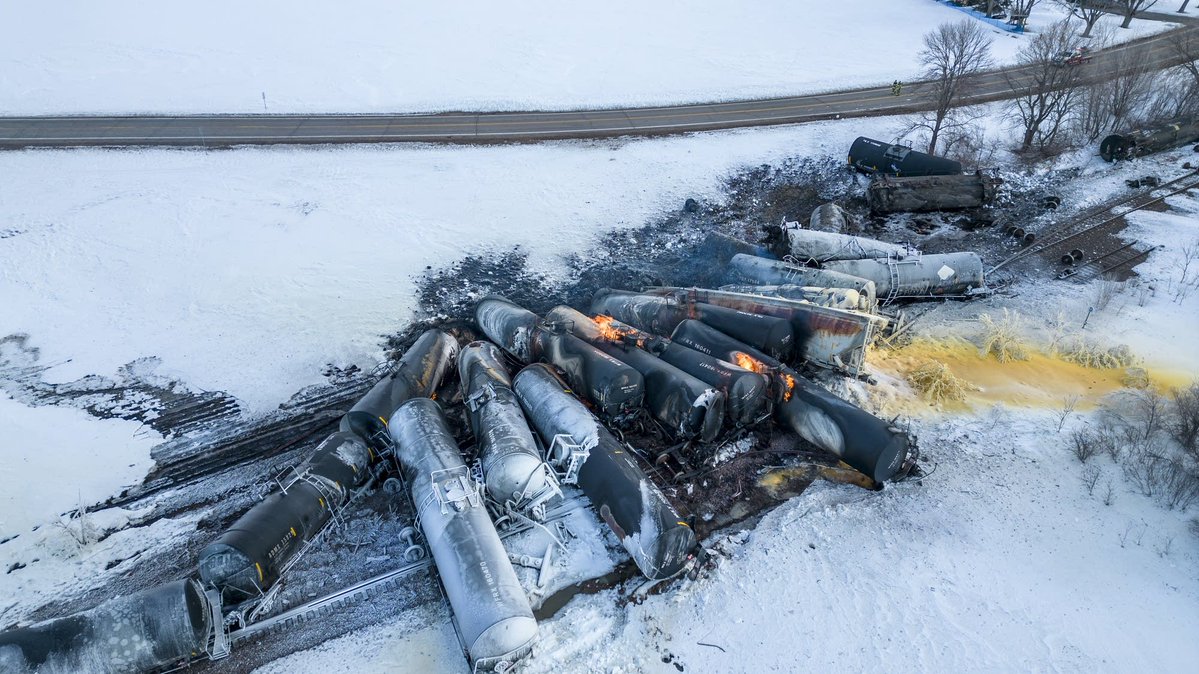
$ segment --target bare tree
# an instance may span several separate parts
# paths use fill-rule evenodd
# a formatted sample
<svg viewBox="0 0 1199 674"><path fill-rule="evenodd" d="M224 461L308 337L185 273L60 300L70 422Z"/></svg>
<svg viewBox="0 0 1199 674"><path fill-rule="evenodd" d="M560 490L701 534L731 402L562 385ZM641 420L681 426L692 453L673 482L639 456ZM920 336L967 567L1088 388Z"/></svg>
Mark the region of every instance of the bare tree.
<svg viewBox="0 0 1199 674"><path fill-rule="evenodd" d="M1016 58L1022 69L1006 76L1010 86L1017 95L1012 101L1011 115L1022 129L1021 151L1029 151L1035 144L1042 149L1046 149L1055 142L1073 111L1078 95L1082 70L1080 66L1067 66L1062 63L1060 55L1074 50L1082 40L1074 32L1069 21L1059 21L1049 26L1022 47Z"/></svg>
<svg viewBox="0 0 1199 674"><path fill-rule="evenodd" d="M930 155L936 152L938 140L945 128L957 125L950 114L970 88L970 77L993 64L990 53L991 38L978 22L966 20L958 23L945 23L924 36L924 48L919 55L924 68L923 77L929 81L934 107L914 128L927 128L931 135L927 151Z"/></svg>
<svg viewBox="0 0 1199 674"><path fill-rule="evenodd" d="M1194 31L1188 30L1177 31L1170 39L1172 48L1181 61L1179 68L1190 75L1199 84L1199 40Z"/></svg>
<svg viewBox="0 0 1199 674"><path fill-rule="evenodd" d="M1157 3L1157 0L1110 0L1111 4L1123 15L1124 19L1121 25L1122 28L1128 28L1135 15L1151 8Z"/></svg>
<svg viewBox="0 0 1199 674"><path fill-rule="evenodd" d="M1040 0L1012 0L1010 10L1011 20L1023 29L1026 25L1029 16L1032 10Z"/></svg>
<svg viewBox="0 0 1199 674"><path fill-rule="evenodd" d="M1083 23L1084 29L1081 36L1085 38L1090 36L1095 26L1104 14L1110 13L1112 6L1107 0L1055 0L1055 4L1067 10L1071 16L1078 19Z"/></svg>
<svg viewBox="0 0 1199 674"><path fill-rule="evenodd" d="M1145 60L1137 57L1128 50L1114 52L1108 62L1117 76L1109 80L1108 93L1112 128L1132 125L1146 115L1146 108L1150 102L1155 88L1155 80L1157 73L1150 69Z"/></svg>

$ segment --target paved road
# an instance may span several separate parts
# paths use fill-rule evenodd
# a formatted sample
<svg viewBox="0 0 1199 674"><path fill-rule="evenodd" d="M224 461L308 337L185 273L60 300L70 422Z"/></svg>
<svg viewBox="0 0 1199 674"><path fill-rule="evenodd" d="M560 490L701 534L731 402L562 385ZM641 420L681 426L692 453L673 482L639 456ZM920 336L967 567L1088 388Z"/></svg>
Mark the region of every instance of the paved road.
<svg viewBox="0 0 1199 674"><path fill-rule="evenodd" d="M472 143L525 142L552 139L672 134L682 132L797 123L837 118L898 114L920 111L930 107L922 84L905 85L902 96L893 96L889 87L746 101L638 108L581 111L362 115L92 116L0 118L0 149L39 147L168 145L218 147L251 144L294 144L424 142ZM1171 41L1181 31L1199 31L1190 21L1185 28L1122 45L1101 53L1088 68L1095 79L1111 78L1120 63L1166 68L1181 61ZM1018 68L981 74L968 103L990 102L1012 97L1012 82L1024 81L1029 76Z"/></svg>

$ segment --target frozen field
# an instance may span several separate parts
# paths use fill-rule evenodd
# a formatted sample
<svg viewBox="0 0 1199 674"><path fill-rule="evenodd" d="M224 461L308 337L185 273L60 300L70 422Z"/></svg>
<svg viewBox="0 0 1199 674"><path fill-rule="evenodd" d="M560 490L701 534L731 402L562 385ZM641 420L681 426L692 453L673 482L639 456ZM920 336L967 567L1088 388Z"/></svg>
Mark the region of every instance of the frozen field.
<svg viewBox="0 0 1199 674"><path fill-rule="evenodd" d="M385 112L583 108L674 103L810 93L915 79L921 34L940 23L965 19L967 15L930 0L859 0L850 4L823 0L771 0L750 5L709 0L651 3L626 0L581 6L538 0L519 2L394 3L367 0L333 3L283 1L187 3L94 2L69 0L55 3L5 3L0 6L0 24L10 28L0 46L0 115L140 113ZM993 28L996 60L1009 62L1024 39ZM1061 11L1044 1L1030 20L1033 30L1060 17ZM1137 21L1131 30L1116 31L1119 40L1166 28L1167 24Z"/></svg>
<svg viewBox="0 0 1199 674"><path fill-rule="evenodd" d="M161 359L156 372L201 389L230 392L253 413L272 409L304 386L324 381L324 365L372 367L382 355L381 336L399 331L418 311L415 280L429 268L447 266L467 255L523 249L535 271L559 274L564 255L585 251L606 231L643 224L658 213L680 208L687 197L716 198L728 173L798 153L841 154L858 133L892 134L895 120L869 120L771 130L640 141L470 148L398 147L329 149L317 152L286 148L212 152L163 150L120 152L94 150L0 153L0 171L9 181L0 196L0 304L0 336L25 332L45 363L56 364L44 376L59 382L90 374L110 374L127 363L151 355Z"/></svg>

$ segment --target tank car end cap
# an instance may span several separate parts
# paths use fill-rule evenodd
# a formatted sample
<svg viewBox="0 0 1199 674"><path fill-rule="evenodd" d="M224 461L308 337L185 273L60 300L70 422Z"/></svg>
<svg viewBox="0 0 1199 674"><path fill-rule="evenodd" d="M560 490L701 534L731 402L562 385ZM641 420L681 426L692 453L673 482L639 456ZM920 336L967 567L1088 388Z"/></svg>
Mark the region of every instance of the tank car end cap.
<svg viewBox="0 0 1199 674"><path fill-rule="evenodd" d="M513 662L527 654L538 637L538 629L536 619L530 616L514 616L503 620L486 629L469 647L470 659L478 670L487 671L502 661Z"/></svg>

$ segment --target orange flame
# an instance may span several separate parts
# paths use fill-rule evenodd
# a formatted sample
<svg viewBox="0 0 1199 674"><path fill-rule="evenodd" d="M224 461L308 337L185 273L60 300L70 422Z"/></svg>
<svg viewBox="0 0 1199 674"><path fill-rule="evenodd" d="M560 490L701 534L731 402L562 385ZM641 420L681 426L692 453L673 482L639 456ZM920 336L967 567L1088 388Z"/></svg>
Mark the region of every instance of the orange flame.
<svg viewBox="0 0 1199 674"><path fill-rule="evenodd" d="M614 342L624 342L626 337L630 337L634 338L640 347L643 341L638 333L635 329L624 326L616 326L612 317L603 315L599 315L593 319L597 326L601 337L606 340Z"/></svg>
<svg viewBox="0 0 1199 674"><path fill-rule="evenodd" d="M781 376L782 381L785 383L785 389L783 392L783 400L788 402L791 398L796 384L795 378L790 374L784 372Z"/></svg>
<svg viewBox="0 0 1199 674"><path fill-rule="evenodd" d="M733 355L735 364L743 368L757 373L764 374L768 373L769 369L766 364L742 352L735 352Z"/></svg>

